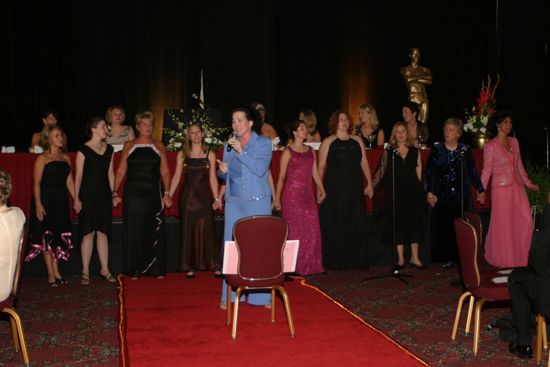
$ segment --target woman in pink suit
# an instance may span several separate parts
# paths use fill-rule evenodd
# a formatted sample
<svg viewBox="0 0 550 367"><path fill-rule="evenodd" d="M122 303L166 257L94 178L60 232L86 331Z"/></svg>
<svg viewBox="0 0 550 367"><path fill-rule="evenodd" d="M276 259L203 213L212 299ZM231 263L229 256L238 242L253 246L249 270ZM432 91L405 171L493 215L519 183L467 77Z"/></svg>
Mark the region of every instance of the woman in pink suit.
<svg viewBox="0 0 550 367"><path fill-rule="evenodd" d="M484 148L484 164L481 179L484 187L487 187L489 180L491 179L492 206L490 224L485 244L485 256L488 262L497 267L520 267L527 266L531 238L534 227L527 195L524 186L535 191L539 190L538 185L532 183L526 173L522 163L518 141L514 138L507 136L511 131L513 122L510 112L500 112L494 116L492 123L497 130L496 137L486 144Z"/></svg>

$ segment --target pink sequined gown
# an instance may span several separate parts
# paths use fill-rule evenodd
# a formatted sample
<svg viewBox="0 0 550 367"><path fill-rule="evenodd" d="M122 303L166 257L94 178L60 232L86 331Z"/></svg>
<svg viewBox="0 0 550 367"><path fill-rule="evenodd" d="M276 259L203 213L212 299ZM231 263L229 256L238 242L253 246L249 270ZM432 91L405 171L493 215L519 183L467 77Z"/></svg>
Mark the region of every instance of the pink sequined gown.
<svg viewBox="0 0 550 367"><path fill-rule="evenodd" d="M484 146L484 164L481 179L484 187L486 188L491 178L491 199L492 205L490 223L485 244L485 258L492 265L498 267L520 267L527 266L532 234L534 226L525 186L532 189L534 185L529 179L522 164L518 141L514 138L508 136L508 143L512 150L508 152L496 137Z"/></svg>
<svg viewBox="0 0 550 367"><path fill-rule="evenodd" d="M288 239L292 240L296 239L300 240L300 244L297 262L296 270L299 274L304 275L323 272L321 241L318 211L312 178L312 169L314 162L314 152L310 147L307 152L297 152L290 148L287 148L291 155L287 169L284 187L282 193L281 204L283 217L287 220L289 228Z"/></svg>

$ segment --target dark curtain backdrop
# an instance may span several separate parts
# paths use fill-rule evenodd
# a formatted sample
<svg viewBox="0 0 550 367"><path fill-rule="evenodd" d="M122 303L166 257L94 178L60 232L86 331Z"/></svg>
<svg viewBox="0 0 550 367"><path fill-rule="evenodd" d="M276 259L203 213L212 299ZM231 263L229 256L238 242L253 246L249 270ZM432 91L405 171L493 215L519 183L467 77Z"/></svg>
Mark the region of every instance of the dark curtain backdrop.
<svg viewBox="0 0 550 367"><path fill-rule="evenodd" d="M446 2L424 1L409 2L343 1L329 3L283 0L254 1L250 0L160 1L105 1L63 2L49 0L21 3L9 2L2 5L2 53L5 57L3 73L6 88L4 133L0 135L1 145L15 144L25 149L32 133L40 128L40 110L46 107L54 107L60 113L60 123L67 129L72 150L84 141L84 124L89 117L102 114L110 104L121 104L126 107L129 121L136 112L151 109L160 121L164 108L192 108L191 94L200 90L200 70L203 74L206 103L222 110L228 124L230 109L258 100L266 105L269 119L281 134L285 124L295 118L301 108L311 108L317 113L320 131L325 134L328 115L338 108L348 109L356 120L358 106L367 101L376 107L383 127L388 135L394 122L400 120L400 107L407 95L398 70L409 63L408 52L411 47L420 47L420 63L432 69L434 84L428 88L431 107L429 126L436 141L441 139L441 123L449 116L463 117L465 108L475 103L483 76L499 74L501 81L497 93L498 107L515 111L516 133L520 139L525 156L543 162L545 146L544 127L550 124L546 108L549 97L549 2L542 0L523 2L508 0Z"/></svg>

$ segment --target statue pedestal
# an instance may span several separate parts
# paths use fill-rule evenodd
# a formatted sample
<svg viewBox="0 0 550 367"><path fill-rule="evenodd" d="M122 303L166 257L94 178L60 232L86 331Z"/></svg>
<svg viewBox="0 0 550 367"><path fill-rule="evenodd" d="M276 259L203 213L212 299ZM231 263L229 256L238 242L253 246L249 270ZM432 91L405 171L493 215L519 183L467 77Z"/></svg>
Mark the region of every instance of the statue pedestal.
<svg viewBox="0 0 550 367"><path fill-rule="evenodd" d="M488 136L486 134L479 132L478 132L473 135L472 144L473 147L479 149L483 149L484 146L489 140Z"/></svg>

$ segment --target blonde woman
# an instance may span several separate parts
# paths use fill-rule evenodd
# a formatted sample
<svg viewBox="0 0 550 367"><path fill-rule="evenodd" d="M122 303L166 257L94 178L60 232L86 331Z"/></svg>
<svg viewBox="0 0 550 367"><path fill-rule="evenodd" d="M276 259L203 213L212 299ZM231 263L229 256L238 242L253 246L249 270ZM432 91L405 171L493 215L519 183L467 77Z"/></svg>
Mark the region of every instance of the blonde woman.
<svg viewBox="0 0 550 367"><path fill-rule="evenodd" d="M109 126L109 132L108 136L106 140L107 144L116 145L121 145L136 138L132 127L124 124L126 116L125 110L122 106L116 105L108 108L105 115L106 120Z"/></svg>
<svg viewBox="0 0 550 367"><path fill-rule="evenodd" d="M179 198L180 230L180 253L179 270L186 272L186 278L195 278L195 270L206 271L214 271L217 277L221 276L220 267L220 249L215 227L213 210L222 209L218 195L218 184L216 170L216 156L205 143L205 135L201 126L194 122L187 128L185 141L183 150L178 153L175 171L171 181L169 193L172 198L180 183L182 175L185 170L185 180L181 189Z"/></svg>
<svg viewBox="0 0 550 367"><path fill-rule="evenodd" d="M123 227L124 237L123 248L124 258L123 271L135 281L142 275L150 274L160 279L166 275L166 251L164 231L164 206L170 207L172 203L169 191L170 177L165 148L162 143L152 138L154 122L154 117L151 112L147 111L136 115L136 126L139 133L138 137L124 144L115 178L112 199L114 207L118 205L123 201L118 192L122 181L126 178L124 189L124 223Z"/></svg>
<svg viewBox="0 0 550 367"><path fill-rule="evenodd" d="M299 119L305 122L307 130L307 137L305 142L321 142L321 137L317 129L317 118L313 110L309 109L305 109L299 112ZM289 136L289 140L291 140L293 136Z"/></svg>
<svg viewBox="0 0 550 367"><path fill-rule="evenodd" d="M359 110L359 117L360 121L358 129L358 135L362 138L366 148L369 149L375 149L376 147L383 146L385 141L385 136L384 131L380 128L378 119L376 111L372 105L368 104L362 104Z"/></svg>
<svg viewBox="0 0 550 367"><path fill-rule="evenodd" d="M411 244L411 265L417 268L426 268L419 257L419 244L423 239L423 208L425 208L425 195L421 183L422 165L421 156L418 149L413 146L412 139L404 122L398 122L393 126L388 149L384 151L381 164L374 180L375 186L382 184L384 191L384 222L383 239L386 243L396 247L398 258L396 265L397 270L403 269L405 265L404 252L404 245Z"/></svg>
<svg viewBox="0 0 550 367"><path fill-rule="evenodd" d="M61 275L58 268L58 260L67 260L69 256L68 251L73 247L72 242L71 223L68 193L74 198L74 183L71 173L71 159L63 152L65 145L65 134L59 126L49 125L42 130L40 141L44 152L36 159L33 172L34 184L34 216L31 223L31 234L30 238L32 250L25 260L29 261L42 252L48 275L48 282L51 287L56 287L67 282Z"/></svg>

